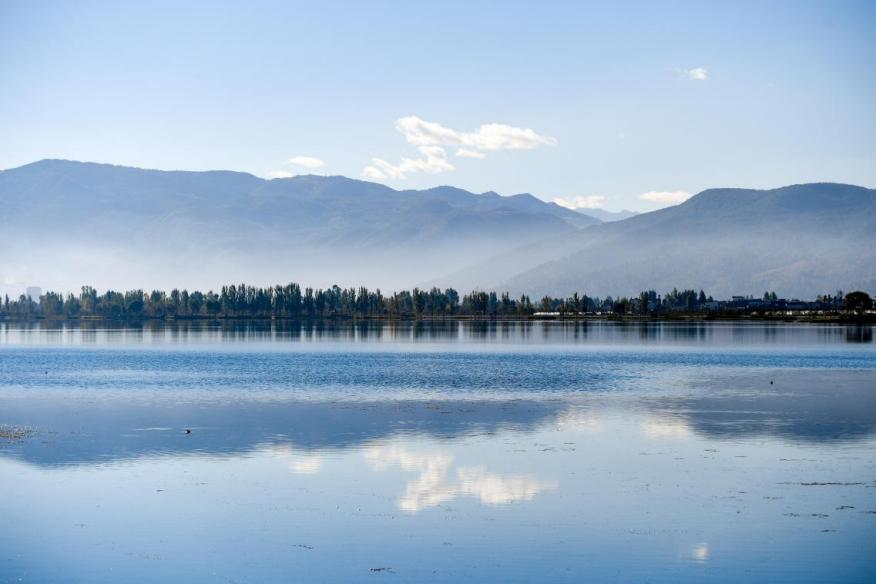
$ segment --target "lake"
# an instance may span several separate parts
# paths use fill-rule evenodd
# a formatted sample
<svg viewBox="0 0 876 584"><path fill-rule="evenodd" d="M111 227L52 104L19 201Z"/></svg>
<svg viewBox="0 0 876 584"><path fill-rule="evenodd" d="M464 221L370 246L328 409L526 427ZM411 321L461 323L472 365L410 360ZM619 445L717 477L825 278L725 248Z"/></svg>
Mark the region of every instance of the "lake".
<svg viewBox="0 0 876 584"><path fill-rule="evenodd" d="M0 519L0 582L486 582L876 582L876 347L871 326L762 323L456 322L418 323L182 323L0 325Z"/></svg>

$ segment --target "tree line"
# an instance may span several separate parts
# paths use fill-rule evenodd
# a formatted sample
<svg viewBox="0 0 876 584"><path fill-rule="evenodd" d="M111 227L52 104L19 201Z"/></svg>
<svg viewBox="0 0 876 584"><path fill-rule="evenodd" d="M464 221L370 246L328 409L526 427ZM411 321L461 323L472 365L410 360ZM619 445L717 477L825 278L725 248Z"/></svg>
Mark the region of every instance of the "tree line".
<svg viewBox="0 0 876 584"><path fill-rule="evenodd" d="M303 288L297 283L262 288L244 284L223 286L217 293L174 289L169 292L155 290L148 292L139 289L122 292L111 290L100 293L92 286L83 286L79 294L47 292L35 299L24 294L13 300L7 294L0 304L0 316L10 318L279 318L370 318L527 317L539 313L578 314L584 313L651 314L675 310L696 311L713 300L702 291L674 290L661 296L653 290L643 292L637 297L592 297L577 292L567 297L544 297L533 302L527 294L513 299L508 292L476 291L461 295L453 288L414 289L385 295L379 289L330 287L325 289Z"/></svg>

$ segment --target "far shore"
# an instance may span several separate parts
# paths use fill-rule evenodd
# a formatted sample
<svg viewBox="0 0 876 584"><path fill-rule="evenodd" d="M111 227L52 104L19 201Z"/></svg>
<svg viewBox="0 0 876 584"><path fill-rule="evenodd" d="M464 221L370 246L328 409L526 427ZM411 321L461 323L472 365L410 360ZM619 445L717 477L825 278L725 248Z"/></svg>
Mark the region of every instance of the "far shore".
<svg viewBox="0 0 876 584"><path fill-rule="evenodd" d="M788 314L725 314L681 313L661 315L581 314L486 315L422 315L418 317L391 315L360 317L344 315L331 315L319 317L208 315L116 317L98 316L64 317L46 317L42 316L22 317L0 316L0 323L28 323L45 322L50 323L111 322L115 323L180 322L218 323L229 322L450 322L458 321L463 322L612 322L634 323L675 322L771 322L839 324L876 324L876 313Z"/></svg>

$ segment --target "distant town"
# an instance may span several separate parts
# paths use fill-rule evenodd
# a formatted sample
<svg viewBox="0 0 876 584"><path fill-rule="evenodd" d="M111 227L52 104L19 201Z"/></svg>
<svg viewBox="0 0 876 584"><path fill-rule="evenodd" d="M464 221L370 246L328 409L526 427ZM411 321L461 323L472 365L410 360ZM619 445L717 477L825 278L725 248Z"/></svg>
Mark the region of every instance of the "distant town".
<svg viewBox="0 0 876 584"><path fill-rule="evenodd" d="M566 297L546 296L533 301L527 294L512 298L508 292L476 291L461 295L453 288L418 289L384 294L378 289L333 287L324 289L304 288L295 283L263 288L244 284L224 286L217 292L179 290L146 292L140 289L123 292L108 290L102 293L89 286L82 287L79 294L44 292L38 287L30 287L15 300L6 295L0 304L0 320L153 319L521 319L732 318L792 319L833 321L876 322L872 296L862 291L818 295L814 300L786 299L769 290L761 296L734 296L728 300L717 300L702 291L677 289L661 294L653 290L643 291L636 296L599 297L576 293Z"/></svg>

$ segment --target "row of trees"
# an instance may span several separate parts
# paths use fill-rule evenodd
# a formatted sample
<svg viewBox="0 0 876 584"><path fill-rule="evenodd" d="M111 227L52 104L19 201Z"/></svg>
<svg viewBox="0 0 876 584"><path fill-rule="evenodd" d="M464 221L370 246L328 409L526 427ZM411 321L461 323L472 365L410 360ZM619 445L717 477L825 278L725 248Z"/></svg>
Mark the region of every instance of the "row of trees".
<svg viewBox="0 0 876 584"><path fill-rule="evenodd" d="M0 317L17 318L68 318L91 317L116 318L192 318L203 317L226 318L432 318L466 316L478 317L529 316L538 313L576 314L589 313L610 313L624 315L653 315L680 312L695 313L714 306L714 300L703 291L673 289L662 296L653 290L643 291L636 297L591 297L577 293L565 298L544 297L534 303L527 294L514 299L507 293L474 291L462 296L452 288L415 289L385 295L378 289L333 287L325 289L301 288L296 282L287 285L262 288L244 284L223 286L218 293L174 289L170 292L134 290L123 292L109 290L101 294L91 286L83 286L79 295L46 292L36 300L24 295L14 300L7 295L0 305ZM855 308L867 305L867 300L855 296ZM775 293L767 293L763 298L771 298Z"/></svg>
<svg viewBox="0 0 876 584"><path fill-rule="evenodd" d="M219 292L205 292L173 289L169 292L134 290L123 292L108 290L101 294L92 286L83 286L79 295L48 292L35 299L22 295L16 300L7 295L0 304L0 316L15 318L70 318L89 317L122 318L210 317L223 318L299 318L368 317L409 318L469 316L493 317L500 316L528 316L539 312L564 313L611 312L621 314L644 314L663 308L684 308L694 310L707 301L704 292L674 290L662 297L653 291L644 292L637 298L590 297L576 293L567 298L546 297L534 302L526 294L514 299L507 293L473 291L462 296L452 288L415 289L385 295L378 289L333 287L325 289L302 288L296 283L265 288L250 286L245 284L223 286Z"/></svg>

